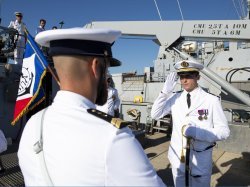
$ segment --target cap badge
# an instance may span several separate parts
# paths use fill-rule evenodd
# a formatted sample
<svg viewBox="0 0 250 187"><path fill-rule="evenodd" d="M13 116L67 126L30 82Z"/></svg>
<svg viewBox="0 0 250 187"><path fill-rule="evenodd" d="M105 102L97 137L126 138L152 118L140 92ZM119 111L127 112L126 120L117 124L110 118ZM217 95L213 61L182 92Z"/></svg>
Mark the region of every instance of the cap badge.
<svg viewBox="0 0 250 187"><path fill-rule="evenodd" d="M181 64L181 66L185 68L189 66L189 63L185 61L184 60Z"/></svg>
<svg viewBox="0 0 250 187"><path fill-rule="evenodd" d="M189 66L189 63L185 61L184 60L181 64L181 66L185 68Z"/></svg>

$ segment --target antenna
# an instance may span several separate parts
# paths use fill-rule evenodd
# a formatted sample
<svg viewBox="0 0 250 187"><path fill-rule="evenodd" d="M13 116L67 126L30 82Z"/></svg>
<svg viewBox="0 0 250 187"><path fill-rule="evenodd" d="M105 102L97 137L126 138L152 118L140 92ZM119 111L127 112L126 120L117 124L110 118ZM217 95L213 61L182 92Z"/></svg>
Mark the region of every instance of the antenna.
<svg viewBox="0 0 250 187"><path fill-rule="evenodd" d="M60 28L62 28L64 24L64 21L62 21L58 24L60 24Z"/></svg>

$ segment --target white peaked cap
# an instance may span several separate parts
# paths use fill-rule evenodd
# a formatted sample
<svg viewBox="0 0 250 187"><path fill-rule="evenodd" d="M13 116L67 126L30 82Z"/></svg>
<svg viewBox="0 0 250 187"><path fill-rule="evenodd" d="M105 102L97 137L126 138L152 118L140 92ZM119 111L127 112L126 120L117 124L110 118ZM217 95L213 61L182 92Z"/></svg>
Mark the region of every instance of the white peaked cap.
<svg viewBox="0 0 250 187"><path fill-rule="evenodd" d="M69 39L82 40L98 41L107 43L112 44L121 34L121 32L116 30L102 29L90 29L82 28L78 27L80 28L59 29L53 30L49 30L41 32L35 37L35 41L41 46L50 47L50 41L57 40Z"/></svg>
<svg viewBox="0 0 250 187"><path fill-rule="evenodd" d="M178 72L183 72L198 71L202 70L204 67L204 65L194 61L188 60L184 60L177 62L174 66L174 67L177 71Z"/></svg>
<svg viewBox="0 0 250 187"><path fill-rule="evenodd" d="M112 54L111 47L115 41L121 35L121 31L106 29L97 29L75 28L70 28L68 29L60 29L43 31L36 35L35 40L40 46L50 47L49 53L51 56L60 55L74 55L97 56L102 56L111 58L110 66L117 66L122 65L120 61L114 58L112 58Z"/></svg>

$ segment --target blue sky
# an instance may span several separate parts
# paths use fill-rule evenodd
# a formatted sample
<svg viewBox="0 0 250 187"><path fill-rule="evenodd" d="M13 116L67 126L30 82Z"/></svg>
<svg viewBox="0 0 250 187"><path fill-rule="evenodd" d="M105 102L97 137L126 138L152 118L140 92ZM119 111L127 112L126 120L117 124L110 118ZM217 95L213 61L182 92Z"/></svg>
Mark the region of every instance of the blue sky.
<svg viewBox="0 0 250 187"><path fill-rule="evenodd" d="M81 27L92 21L159 21L160 19L155 4L155 0L0 0L1 4L1 10L0 15L2 19L1 26L8 26L10 21L15 19L14 12L19 11L24 14L23 20L26 24L29 31L33 36L41 18L47 19L46 29L51 29L51 27L55 25L59 27L59 22L64 20L63 28L77 27ZM138 73L142 73L145 66L153 66L153 62L156 58L158 53L158 46L150 40L124 39L120 38L115 44L113 48L113 55L124 63L121 67L110 69L111 73L116 73L127 72L137 70ZM243 0L178 0L182 9L184 20L232 20L239 19L239 15L242 11L240 6ZM172 20L181 20L181 15L178 7L177 0L156 0L163 21Z"/></svg>

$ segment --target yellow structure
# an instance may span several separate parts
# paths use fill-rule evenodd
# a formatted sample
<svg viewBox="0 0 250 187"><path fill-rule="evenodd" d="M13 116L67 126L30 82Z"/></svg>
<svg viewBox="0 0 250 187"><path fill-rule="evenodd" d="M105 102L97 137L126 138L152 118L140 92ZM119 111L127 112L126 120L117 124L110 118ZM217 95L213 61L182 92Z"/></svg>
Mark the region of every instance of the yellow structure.
<svg viewBox="0 0 250 187"><path fill-rule="evenodd" d="M134 99L134 103L142 103L143 101L143 97L141 96L135 96Z"/></svg>

